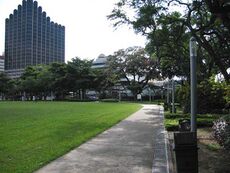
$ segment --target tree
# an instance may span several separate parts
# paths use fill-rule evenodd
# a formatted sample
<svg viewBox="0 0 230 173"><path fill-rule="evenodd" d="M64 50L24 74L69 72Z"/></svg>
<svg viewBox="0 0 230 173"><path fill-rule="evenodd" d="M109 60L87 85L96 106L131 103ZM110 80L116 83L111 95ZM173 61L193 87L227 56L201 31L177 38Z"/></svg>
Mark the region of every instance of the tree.
<svg viewBox="0 0 230 173"><path fill-rule="evenodd" d="M221 19L222 23L228 28L228 31L230 31L230 6L228 1L220 0L207 0L205 1L207 5L210 12L215 16Z"/></svg>
<svg viewBox="0 0 230 173"><path fill-rule="evenodd" d="M86 90L86 89L90 89L93 81L93 76L91 67L92 65L92 61L84 60L79 59L81 58L75 57L77 58L73 58L71 62L68 62L67 67L67 73L66 78L68 85L70 91L78 92L80 94L81 91L83 95L82 96L84 97Z"/></svg>
<svg viewBox="0 0 230 173"><path fill-rule="evenodd" d="M68 81L66 76L67 74L67 65L64 63L56 63L56 62L49 65L48 70L51 76L50 76L51 78L50 83L51 87L51 91L54 92L55 95L57 99L64 99L64 97L68 91Z"/></svg>
<svg viewBox="0 0 230 173"><path fill-rule="evenodd" d="M162 14L159 20L160 24L161 22L161 27L157 28L156 29L156 30L148 35L149 40L150 40L146 47L147 51L151 54L154 54L157 58L159 62L160 72L161 70L161 75L166 78L167 76L170 80L173 76L176 76L189 79L189 50L187 44L189 40L189 34L185 32L185 27L181 27L180 22L176 22L174 21L176 20L180 18L181 14L177 12L175 12L169 15L164 15ZM171 22L169 21L173 21L175 22Z"/></svg>
<svg viewBox="0 0 230 173"><path fill-rule="evenodd" d="M9 89L9 85L10 79L5 73L0 73L0 96L2 96L0 97L5 96L3 95L7 93Z"/></svg>
<svg viewBox="0 0 230 173"><path fill-rule="evenodd" d="M190 31L191 33L196 39L199 45L208 53L209 57L218 68L219 70L223 75L225 79L229 84L230 80L230 74L227 73L227 70L230 66L229 54L230 50L230 37L228 28L223 25L222 24L217 16L209 12L207 4L207 1L203 1L195 3L190 8L189 4L186 4L188 11L188 12L185 17L187 17L187 19L183 21Z"/></svg>
<svg viewBox="0 0 230 173"><path fill-rule="evenodd" d="M229 68L230 64L229 56L230 48L230 37L228 28L223 25L218 17L214 14L209 12L208 1L203 0L195 3L186 3L180 0L122 0L117 3L113 11L108 17L109 19L114 21L114 26L117 27L122 24L127 24L132 25L135 31L146 35L149 40L150 47L157 49L158 46L150 44L157 41L158 40L154 40L157 36L158 32L164 28L162 27L166 24L172 28L169 29L173 29L172 25L177 24L177 30L173 30L177 33L179 33L177 41L180 40L184 33L187 33L195 37L198 43L203 54L208 55L208 59L199 62L205 63L210 62L209 66L211 67L218 66L218 71L222 73L226 81L229 82L230 80L230 74L227 73L227 69ZM185 12L182 16L170 17L176 11L169 10L170 5L178 6L182 6ZM129 15L133 13L127 12L127 8L133 10L134 14L135 15ZM171 37L168 37L168 41L170 42ZM185 46L189 47L188 46L188 40ZM159 43L162 43L160 39L158 39ZM180 48L176 44L175 47ZM167 18L170 20L163 20ZM156 55L157 53L156 49L155 51ZM175 54L172 51L171 54Z"/></svg>
<svg viewBox="0 0 230 173"><path fill-rule="evenodd" d="M54 76L50 71L50 66L42 66L42 70L37 74L37 82L40 94L41 99L43 96L45 100L48 95L51 95L51 93L53 90L53 82L51 81L54 81L53 75Z"/></svg>
<svg viewBox="0 0 230 173"><path fill-rule="evenodd" d="M39 73L42 69L42 67L38 66L40 67L34 66L27 66L25 70L20 79L20 86L21 92L27 92L25 93L29 94L30 99L32 99L32 97L38 94L39 90L39 84L37 80L37 77Z"/></svg>
<svg viewBox="0 0 230 173"><path fill-rule="evenodd" d="M158 73L157 65L156 61L146 53L146 52L143 48L137 47L130 47L132 48L122 49L116 52L110 57L108 61L110 75L112 73L117 75L117 79L119 79L121 84L127 87L133 94L135 99L138 93L139 94L140 94L145 86L148 84L149 80L158 77L159 71Z"/></svg>
<svg viewBox="0 0 230 173"><path fill-rule="evenodd" d="M41 100L43 96L45 98L44 99L53 92L57 97L57 99L63 99L66 92L67 92L66 79L65 77L67 72L66 67L66 65L61 63L53 63L49 65L28 66L25 70L23 74L20 79L19 84L21 92L26 92L30 97L32 100L32 96L38 96Z"/></svg>
<svg viewBox="0 0 230 173"><path fill-rule="evenodd" d="M114 73L110 73L110 69L106 68L99 69L95 68L96 69L92 69L93 77L93 79L91 85L91 89L92 89L98 92L100 98L104 98L104 95L105 91L113 87L119 80L116 74Z"/></svg>

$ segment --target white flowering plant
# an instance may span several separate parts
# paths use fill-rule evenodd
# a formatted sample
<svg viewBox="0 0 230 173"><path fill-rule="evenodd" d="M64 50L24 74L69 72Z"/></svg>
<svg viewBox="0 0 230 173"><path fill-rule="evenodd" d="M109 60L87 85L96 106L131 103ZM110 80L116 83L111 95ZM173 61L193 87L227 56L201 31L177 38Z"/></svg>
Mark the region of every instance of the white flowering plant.
<svg viewBox="0 0 230 173"><path fill-rule="evenodd" d="M214 138L216 139L219 144L225 148L225 149L230 150L230 122L223 118L219 119L215 121L214 120L214 124L212 128L214 130L213 133Z"/></svg>

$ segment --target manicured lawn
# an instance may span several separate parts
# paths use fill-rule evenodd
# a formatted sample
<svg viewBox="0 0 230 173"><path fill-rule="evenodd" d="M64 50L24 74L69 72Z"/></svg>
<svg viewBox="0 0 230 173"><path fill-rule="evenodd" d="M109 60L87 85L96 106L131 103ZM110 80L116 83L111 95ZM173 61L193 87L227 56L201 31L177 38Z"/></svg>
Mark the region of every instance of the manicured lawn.
<svg viewBox="0 0 230 173"><path fill-rule="evenodd" d="M120 121L139 109L141 106L137 104L119 103L85 103L63 102L0 102L0 173L13 173L32 172L52 160L60 156L96 135Z"/></svg>

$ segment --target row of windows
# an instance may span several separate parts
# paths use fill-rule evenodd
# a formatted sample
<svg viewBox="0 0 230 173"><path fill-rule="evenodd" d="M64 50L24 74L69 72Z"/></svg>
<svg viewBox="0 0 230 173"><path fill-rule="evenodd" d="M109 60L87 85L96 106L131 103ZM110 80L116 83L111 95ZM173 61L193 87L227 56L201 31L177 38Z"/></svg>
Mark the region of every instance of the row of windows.
<svg viewBox="0 0 230 173"><path fill-rule="evenodd" d="M56 61L63 62L64 62L63 59L59 58L53 58L47 59L44 57L39 57L41 58L33 59L32 60L28 58L27 59L26 61L18 61L13 63L9 63L11 62L5 64L6 70L10 69L14 69L16 67L22 67L26 64L31 64L29 65L35 64L39 64L43 62L48 63Z"/></svg>
<svg viewBox="0 0 230 173"><path fill-rule="evenodd" d="M41 39L45 40L44 39L60 41L64 40L64 37L59 36L55 35L48 35L42 32L41 33L37 33L27 32L27 34L23 33L19 33L21 32L18 33L14 35L6 35L6 40L16 39L18 38L26 40L25 39L25 38L30 39L32 39L32 37L35 38Z"/></svg>
<svg viewBox="0 0 230 173"><path fill-rule="evenodd" d="M64 53L64 49L43 49L39 48L41 49L35 49L28 48L24 49L12 51L8 51L6 52L7 54L7 58L13 57L11 58L18 58L12 55L24 56L23 55L39 54L60 54Z"/></svg>
<svg viewBox="0 0 230 173"><path fill-rule="evenodd" d="M54 33L59 32L57 33L64 34L64 32L65 32L63 28L58 26L56 27L55 25L55 27L51 25L40 24L35 22L29 22L23 21L25 22L21 22L19 23L15 22L14 24L12 23L11 23L8 25L6 25L6 31L11 31L15 30L15 31L19 30L23 30L25 29L30 30L39 28L37 29L39 30L44 30Z"/></svg>
<svg viewBox="0 0 230 173"><path fill-rule="evenodd" d="M51 55L49 56L44 55L46 54L42 55L41 54L38 56L31 56L33 57L29 56L23 56L23 58L20 58L20 57L16 59L13 59L11 58L5 61L5 64L10 64L24 62L29 61L27 60L33 61L37 61L37 60L42 58L47 60L48 61L52 60L53 59L62 59L62 56L58 55L54 57L56 58L51 58Z"/></svg>
<svg viewBox="0 0 230 173"><path fill-rule="evenodd" d="M41 50L41 51L45 50L50 51L48 50L52 51L52 50L56 52L61 51L65 50L64 49L64 46L47 46L49 47L40 45L37 44L37 46L24 46L6 47L6 49L7 47L6 52L23 52L25 50Z"/></svg>
<svg viewBox="0 0 230 173"><path fill-rule="evenodd" d="M64 31L59 30L57 29L43 28L39 26L35 27L31 25L27 25L29 26L17 27L19 28L12 27L14 28L10 27L6 28L6 33L13 35L17 34L17 32L24 32L28 33L26 32L30 31L42 33L41 32L48 34L47 35L53 34L52 35L62 36L62 38L65 34Z"/></svg>
<svg viewBox="0 0 230 173"><path fill-rule="evenodd" d="M33 18L32 15L26 15L26 12L25 14L18 16L14 16L14 17L12 16L8 19L6 19L6 25L11 24L11 25L13 24L17 24L21 25L19 24L25 25L27 23L37 23L42 24L48 26L54 27L55 28L64 29L65 27L59 24L55 23L51 21L46 17L39 15L37 16L36 14Z"/></svg>
<svg viewBox="0 0 230 173"><path fill-rule="evenodd" d="M23 36L14 37L10 37L6 38L6 41L8 45L11 45L11 43L21 43L23 44L27 42L31 42L33 39L34 43L36 41L40 41L41 43L41 39L43 43L47 42L47 43L51 42L53 44L62 44L64 43L64 39L58 38L53 39L53 38L40 37L39 35L35 36L37 35L33 35L33 37L31 36L32 37L27 36L21 37Z"/></svg>

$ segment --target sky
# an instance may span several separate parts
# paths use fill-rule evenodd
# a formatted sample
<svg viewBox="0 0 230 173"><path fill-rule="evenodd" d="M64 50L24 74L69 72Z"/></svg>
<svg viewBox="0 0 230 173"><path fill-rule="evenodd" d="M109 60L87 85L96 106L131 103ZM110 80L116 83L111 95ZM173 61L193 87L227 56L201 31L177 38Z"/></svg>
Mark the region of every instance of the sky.
<svg viewBox="0 0 230 173"><path fill-rule="evenodd" d="M112 22L108 20L106 16L110 14L115 4L118 0L37 0L39 6L41 6L43 11L45 11L52 21L65 26L66 30L65 31L66 36L65 41L66 46L65 49L65 57L66 61L70 61L73 57L79 57L83 59L95 59L101 54L109 55L120 49L125 48L132 46L140 46L144 47L146 41L144 37L140 35L135 34L134 31L127 26L123 26L115 30L112 25ZM4 52L5 28L5 19L8 18L10 13L13 13L13 10L16 9L19 4L22 4L22 0L0 0L0 55Z"/></svg>

